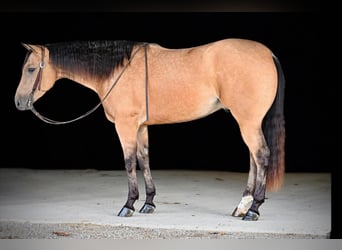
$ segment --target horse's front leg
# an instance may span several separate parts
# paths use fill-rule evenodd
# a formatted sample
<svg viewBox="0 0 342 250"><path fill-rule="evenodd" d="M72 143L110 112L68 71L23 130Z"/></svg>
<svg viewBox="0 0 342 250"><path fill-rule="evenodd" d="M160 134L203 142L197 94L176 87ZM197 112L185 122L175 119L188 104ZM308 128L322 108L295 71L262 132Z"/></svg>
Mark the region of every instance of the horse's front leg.
<svg viewBox="0 0 342 250"><path fill-rule="evenodd" d="M128 196L127 200L125 204L118 214L118 216L123 217L128 217L132 216L135 210L134 205L135 201L138 200L139 196L138 184L136 171L137 157L136 159L137 151L137 127L127 120L117 121L115 124L116 128L122 147L124 156L125 166L127 174L128 180Z"/></svg>
<svg viewBox="0 0 342 250"><path fill-rule="evenodd" d="M145 182L146 199L145 203L139 212L144 213L153 213L155 209L155 205L153 201L156 191L155 186L153 182L149 164L148 141L148 131L147 126L141 126L138 131L138 147L137 156L139 164L140 169L142 170Z"/></svg>

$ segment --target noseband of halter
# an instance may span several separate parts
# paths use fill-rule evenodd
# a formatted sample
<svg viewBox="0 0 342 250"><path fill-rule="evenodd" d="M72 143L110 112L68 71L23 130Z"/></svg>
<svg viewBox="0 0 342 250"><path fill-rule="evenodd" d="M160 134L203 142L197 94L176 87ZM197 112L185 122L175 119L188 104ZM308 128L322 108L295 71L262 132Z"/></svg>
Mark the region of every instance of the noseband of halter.
<svg viewBox="0 0 342 250"><path fill-rule="evenodd" d="M148 43L143 43L134 53L129 60L117 77L110 88L106 94L98 104L90 110L84 114L76 118L70 120L64 121L56 121L46 117L42 115L37 111L35 109L33 105L33 96L37 88L40 91L42 74L42 70L45 66L44 58L45 54L45 51L43 47L41 47L42 51L42 59L39 66L39 70L31 92L27 104L27 106L38 118L47 123L57 125L70 123L81 119L87 116L96 110L105 100L108 96L127 68L134 57L143 46L144 48L145 70L145 88L146 122L148 119L148 72L147 51L147 47Z"/></svg>

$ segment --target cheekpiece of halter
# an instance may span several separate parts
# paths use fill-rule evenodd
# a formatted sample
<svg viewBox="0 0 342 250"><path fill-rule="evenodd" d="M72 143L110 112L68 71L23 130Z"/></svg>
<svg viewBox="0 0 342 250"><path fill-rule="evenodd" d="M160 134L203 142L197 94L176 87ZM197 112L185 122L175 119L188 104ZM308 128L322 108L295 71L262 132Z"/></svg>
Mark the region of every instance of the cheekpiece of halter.
<svg viewBox="0 0 342 250"><path fill-rule="evenodd" d="M38 87L38 90L40 90L41 80L41 76L42 72L41 71L45 66L44 58L45 56L45 52L43 47L41 47L42 56L41 60L39 64L39 70L32 90L34 92Z"/></svg>
<svg viewBox="0 0 342 250"><path fill-rule="evenodd" d="M36 90L36 89L40 90L41 80L41 76L42 72L41 71L45 66L44 58L45 54L44 52L44 48L43 47L41 48L42 52L42 59L40 63L39 64L39 70L37 74L37 76L34 83L30 94L28 99L27 106L30 109L34 108L33 107L33 99L34 93Z"/></svg>

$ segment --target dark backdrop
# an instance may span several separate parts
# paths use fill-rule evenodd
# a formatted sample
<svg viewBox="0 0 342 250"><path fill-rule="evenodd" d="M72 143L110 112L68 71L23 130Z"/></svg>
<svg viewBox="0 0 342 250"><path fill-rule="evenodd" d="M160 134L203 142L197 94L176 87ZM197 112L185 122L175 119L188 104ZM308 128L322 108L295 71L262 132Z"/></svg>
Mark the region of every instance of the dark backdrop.
<svg viewBox="0 0 342 250"><path fill-rule="evenodd" d="M54 42L76 40L109 39L118 40L123 39L158 43L164 47L175 48L190 47L229 37L245 38L260 41L269 47L279 58L282 64L286 79L285 113L286 125L286 171L291 172L328 172L332 169L321 160L321 149L326 146L321 143L322 131L321 127L322 121L319 114L322 99L318 99L320 80L320 44L319 13L314 11L284 12L111 12L72 12L9 12L0 14L1 42L1 121L1 167L56 168L88 168L118 170L124 170L122 150L113 124L106 120L102 107L88 117L71 124L54 126L44 123L28 111L22 112L16 110L14 103L14 95L21 76L21 68L26 52L20 43L44 44ZM247 171L249 166L249 157L247 149L242 140L236 123L228 112L220 111L205 118L187 123L153 126L149 127L150 143L150 160L152 169L183 169ZM61 80L56 83L55 87L36 103L37 110L52 119L67 120L83 114L100 101L94 92L68 80Z"/></svg>

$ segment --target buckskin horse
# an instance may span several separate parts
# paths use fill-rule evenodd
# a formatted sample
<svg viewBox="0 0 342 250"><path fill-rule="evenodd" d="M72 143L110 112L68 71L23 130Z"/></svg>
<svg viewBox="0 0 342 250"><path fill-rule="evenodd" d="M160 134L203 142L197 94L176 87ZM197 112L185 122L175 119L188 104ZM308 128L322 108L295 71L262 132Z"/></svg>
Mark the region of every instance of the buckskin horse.
<svg viewBox="0 0 342 250"><path fill-rule="evenodd" d="M64 42L42 45L21 43L28 50L22 69L22 76L15 94L15 104L18 110L30 110L47 123L62 124L79 119L84 116L64 122L55 121L45 117L35 110L33 104L55 85L57 79L66 78L76 82L98 93L102 107L108 120L114 123L123 151L128 180L128 196L127 201L117 215L127 217L132 216L135 210L134 205L139 196L136 168L138 164L144 176L146 199L140 213L152 213L156 207L153 200L156 193L156 189L152 179L149 163L148 125L186 122L204 117L220 109L228 110L238 123L243 140L249 149L250 167L247 183L240 202L231 214L246 220L259 220L259 207L264 202L266 191L276 191L281 187L285 170L285 133L284 102L285 78L278 59L269 48L259 42L245 39L231 38L189 48L175 49L164 48L158 44L120 40L114 41L101 40Z"/></svg>

